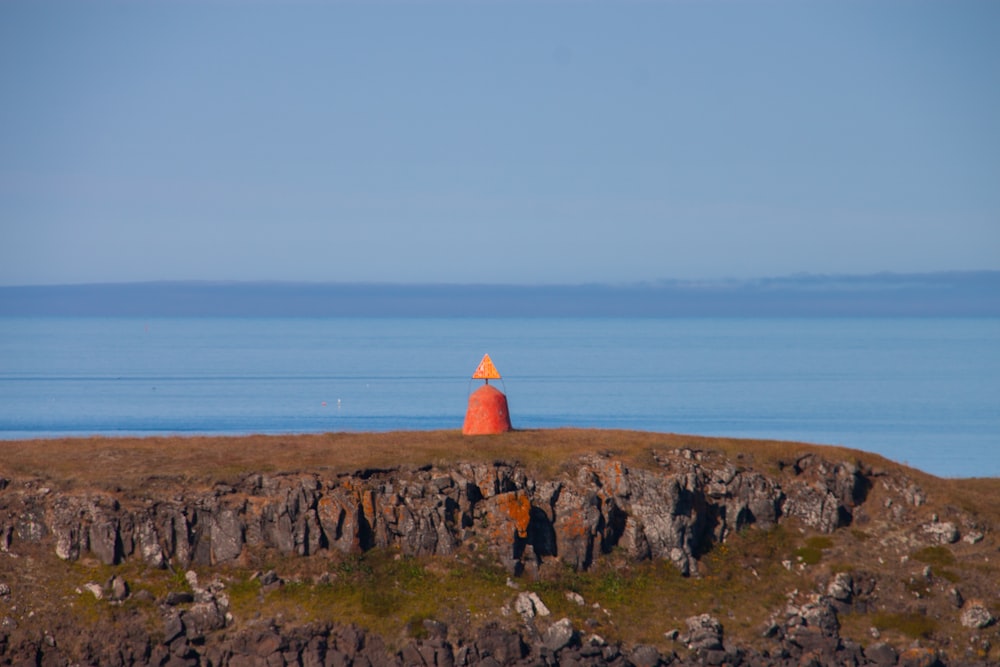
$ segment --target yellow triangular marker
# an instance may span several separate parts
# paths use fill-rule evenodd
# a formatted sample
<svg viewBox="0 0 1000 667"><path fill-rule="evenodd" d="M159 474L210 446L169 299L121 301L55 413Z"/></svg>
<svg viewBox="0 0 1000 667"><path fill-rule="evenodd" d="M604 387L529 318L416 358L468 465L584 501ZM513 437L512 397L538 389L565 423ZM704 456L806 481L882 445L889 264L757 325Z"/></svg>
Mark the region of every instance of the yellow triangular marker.
<svg viewBox="0 0 1000 667"><path fill-rule="evenodd" d="M482 360L472 376L473 379L501 379L501 376L487 353L485 354Z"/></svg>

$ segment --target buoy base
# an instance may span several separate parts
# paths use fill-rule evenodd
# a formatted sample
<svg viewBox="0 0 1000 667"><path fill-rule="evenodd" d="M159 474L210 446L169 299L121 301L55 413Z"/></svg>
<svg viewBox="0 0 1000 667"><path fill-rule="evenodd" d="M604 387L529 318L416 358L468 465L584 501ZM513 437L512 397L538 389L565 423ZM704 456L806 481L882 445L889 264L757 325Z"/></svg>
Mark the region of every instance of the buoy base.
<svg viewBox="0 0 1000 667"><path fill-rule="evenodd" d="M486 384L475 391L469 398L468 407L462 431L464 435L484 435L504 433L512 430L506 396L493 386Z"/></svg>

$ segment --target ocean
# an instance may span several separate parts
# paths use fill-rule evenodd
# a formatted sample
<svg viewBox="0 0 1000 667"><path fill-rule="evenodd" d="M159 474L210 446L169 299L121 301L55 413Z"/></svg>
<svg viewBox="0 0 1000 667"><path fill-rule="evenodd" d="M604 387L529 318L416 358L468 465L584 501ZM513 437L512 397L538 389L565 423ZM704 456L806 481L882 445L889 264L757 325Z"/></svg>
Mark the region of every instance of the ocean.
<svg viewBox="0 0 1000 667"><path fill-rule="evenodd" d="M514 428L595 427L834 444L871 451L942 477L1000 476L1000 319L994 318L394 318L172 318L0 317L0 440L90 435L219 434L460 429L469 393L480 385L469 377L487 352L504 378L495 384L507 394Z"/></svg>

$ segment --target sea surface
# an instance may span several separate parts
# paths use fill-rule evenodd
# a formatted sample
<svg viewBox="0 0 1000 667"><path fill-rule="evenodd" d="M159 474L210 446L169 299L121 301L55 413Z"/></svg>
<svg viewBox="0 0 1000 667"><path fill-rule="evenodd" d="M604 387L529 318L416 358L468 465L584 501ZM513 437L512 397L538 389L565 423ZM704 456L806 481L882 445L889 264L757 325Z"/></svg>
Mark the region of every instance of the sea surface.
<svg viewBox="0 0 1000 667"><path fill-rule="evenodd" d="M85 435L220 434L460 429L469 395L480 383L469 378L484 354L488 352L504 378L494 383L507 394L514 428L594 427L801 441L866 449L943 477L1000 476L1000 319L934 318L699 319L445 318L7 318L0 318L0 440Z"/></svg>

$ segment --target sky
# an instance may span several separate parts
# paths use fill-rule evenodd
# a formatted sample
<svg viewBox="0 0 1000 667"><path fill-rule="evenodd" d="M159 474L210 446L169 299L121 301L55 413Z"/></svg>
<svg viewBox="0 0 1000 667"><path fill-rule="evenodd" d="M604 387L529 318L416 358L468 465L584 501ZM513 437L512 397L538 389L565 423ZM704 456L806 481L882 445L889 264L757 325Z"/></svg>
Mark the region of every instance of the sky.
<svg viewBox="0 0 1000 667"><path fill-rule="evenodd" d="M574 284L761 277L778 275L1000 269L1000 3L988 1L690 1L246 2L48 2L0 1L0 285L180 280L443 283Z"/></svg>

